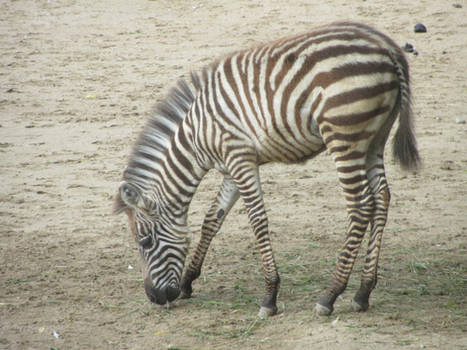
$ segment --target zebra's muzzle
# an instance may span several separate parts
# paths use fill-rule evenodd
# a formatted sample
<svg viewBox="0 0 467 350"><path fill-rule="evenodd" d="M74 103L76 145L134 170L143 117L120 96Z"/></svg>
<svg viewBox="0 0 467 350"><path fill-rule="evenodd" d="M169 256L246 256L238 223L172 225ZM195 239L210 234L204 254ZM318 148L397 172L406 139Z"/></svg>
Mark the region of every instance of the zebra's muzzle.
<svg viewBox="0 0 467 350"><path fill-rule="evenodd" d="M146 277L144 284L146 293L150 301L157 304L162 305L166 304L167 302L171 302L177 298L180 294L180 288L176 287L170 286L163 288L154 288L152 281Z"/></svg>

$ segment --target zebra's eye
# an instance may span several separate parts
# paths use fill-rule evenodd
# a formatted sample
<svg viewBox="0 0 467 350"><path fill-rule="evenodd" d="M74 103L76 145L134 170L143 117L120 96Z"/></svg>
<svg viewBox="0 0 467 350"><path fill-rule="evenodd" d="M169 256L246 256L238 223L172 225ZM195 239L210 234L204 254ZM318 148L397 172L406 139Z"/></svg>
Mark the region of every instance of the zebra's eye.
<svg viewBox="0 0 467 350"><path fill-rule="evenodd" d="M144 248L148 248L152 243L152 239L150 235L148 235L138 241L139 245Z"/></svg>
<svg viewBox="0 0 467 350"><path fill-rule="evenodd" d="M140 194L139 190L133 185L125 182L120 187L120 195L123 202L128 206L132 208L137 207L142 207L144 203Z"/></svg>

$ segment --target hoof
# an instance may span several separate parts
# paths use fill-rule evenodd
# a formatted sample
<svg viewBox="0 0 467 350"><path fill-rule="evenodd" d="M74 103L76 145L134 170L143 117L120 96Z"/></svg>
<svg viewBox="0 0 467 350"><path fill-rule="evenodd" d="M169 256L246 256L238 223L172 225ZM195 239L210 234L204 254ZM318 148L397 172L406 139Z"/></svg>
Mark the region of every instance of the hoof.
<svg viewBox="0 0 467 350"><path fill-rule="evenodd" d="M188 293L188 292L182 290L179 297L182 299L190 299L192 295L192 293Z"/></svg>
<svg viewBox="0 0 467 350"><path fill-rule="evenodd" d="M264 307L261 307L258 313L258 317L262 319L265 319L276 314L277 312L277 308L273 309L268 308Z"/></svg>
<svg viewBox="0 0 467 350"><path fill-rule="evenodd" d="M318 303L316 303L315 309L317 314L320 316L328 316L333 312L332 308L327 307L322 305Z"/></svg>
<svg viewBox="0 0 467 350"><path fill-rule="evenodd" d="M193 290L191 286L191 283L183 282L182 281L181 288L181 292L179 297L182 299L187 299L191 298Z"/></svg>
<svg viewBox="0 0 467 350"><path fill-rule="evenodd" d="M352 300L351 305L354 312L364 312L368 310L369 306L369 304L367 303L363 304L363 305L359 303L355 300Z"/></svg>

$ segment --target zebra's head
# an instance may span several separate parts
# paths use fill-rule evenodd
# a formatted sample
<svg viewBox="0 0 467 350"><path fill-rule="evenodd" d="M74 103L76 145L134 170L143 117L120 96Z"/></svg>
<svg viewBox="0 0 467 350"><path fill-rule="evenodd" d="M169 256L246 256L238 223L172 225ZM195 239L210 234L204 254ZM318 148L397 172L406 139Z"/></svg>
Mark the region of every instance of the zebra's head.
<svg viewBox="0 0 467 350"><path fill-rule="evenodd" d="M129 182L121 182L115 204L115 212L119 213L125 211L128 216L131 230L137 243L141 259L145 290L150 301L162 305L175 300L180 294L180 281L187 252L188 246L186 231L186 226L177 224L176 220L169 215L153 196L146 194L144 190L137 185Z"/></svg>

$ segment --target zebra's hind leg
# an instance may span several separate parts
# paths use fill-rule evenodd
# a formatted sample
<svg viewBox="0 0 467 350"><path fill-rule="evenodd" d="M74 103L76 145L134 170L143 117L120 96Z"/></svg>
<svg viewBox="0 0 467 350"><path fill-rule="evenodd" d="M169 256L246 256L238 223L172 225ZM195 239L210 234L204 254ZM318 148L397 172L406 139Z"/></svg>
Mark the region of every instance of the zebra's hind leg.
<svg viewBox="0 0 467 350"><path fill-rule="evenodd" d="M370 169L369 172L371 186L374 192L375 209L371 221L371 233L369 238L368 247L362 274L361 285L352 302L352 307L354 311L366 311L369 307L369 300L370 294L376 285L377 281L377 270L383 232L387 219L388 211L390 200L390 193L384 171L383 159L382 154L377 158L381 161Z"/></svg>
<svg viewBox="0 0 467 350"><path fill-rule="evenodd" d="M181 283L181 298L190 298L192 294L192 282L199 277L206 254L212 240L219 230L226 216L239 197L239 193L231 177L226 175L219 191L215 199L207 213L204 220L201 231L201 237L199 242L193 255L190 263L187 267Z"/></svg>
<svg viewBox="0 0 467 350"><path fill-rule="evenodd" d="M355 160L351 166L339 166L339 157L335 157L340 182L343 188L347 204L348 219L349 221L347 230L345 243L338 256L337 263L333 273L331 281L327 289L316 305L316 312L320 315L328 315L332 313L333 309L333 305L338 296L345 290L350 275L360 246L366 231L369 222L372 217L374 209L374 204L373 195L370 189L369 182L367 177L364 153L359 159Z"/></svg>

